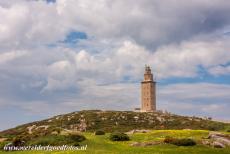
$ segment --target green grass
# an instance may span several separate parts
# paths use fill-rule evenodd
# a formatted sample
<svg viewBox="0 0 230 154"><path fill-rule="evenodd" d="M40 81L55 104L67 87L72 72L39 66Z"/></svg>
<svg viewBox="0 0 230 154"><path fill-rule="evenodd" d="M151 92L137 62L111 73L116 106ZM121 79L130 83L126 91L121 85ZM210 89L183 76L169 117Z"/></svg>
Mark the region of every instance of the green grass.
<svg viewBox="0 0 230 154"><path fill-rule="evenodd" d="M207 137L209 131L199 130L155 130L148 133L139 133L130 135L130 141L118 142L114 142L109 140L109 134L99 136L92 133L84 133L84 136L88 139L80 143L83 145L87 144L88 146L87 151L57 151L53 152L45 151L31 151L27 152L23 151L15 152L0 152L0 154L4 153L13 154L28 154L26 153L35 154L52 154L50 153L61 154L65 153L68 154L111 154L167 154L230 154L230 148L218 149L204 146L199 144L195 146L189 147L179 147L174 145L166 144L152 146L146 147L131 147L129 143L135 142L156 141L163 140L165 136L170 136L178 138L192 138L199 142L202 137Z"/></svg>

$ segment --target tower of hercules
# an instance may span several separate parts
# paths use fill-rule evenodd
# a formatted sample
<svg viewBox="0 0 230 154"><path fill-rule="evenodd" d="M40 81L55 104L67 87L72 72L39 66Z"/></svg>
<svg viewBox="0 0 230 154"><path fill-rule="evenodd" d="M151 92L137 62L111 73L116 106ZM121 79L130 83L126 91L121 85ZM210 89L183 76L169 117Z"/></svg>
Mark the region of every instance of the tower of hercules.
<svg viewBox="0 0 230 154"><path fill-rule="evenodd" d="M153 79L153 75L149 66L145 66L144 80L141 83L141 102L142 100L141 107L141 112L151 112L156 111L156 83Z"/></svg>

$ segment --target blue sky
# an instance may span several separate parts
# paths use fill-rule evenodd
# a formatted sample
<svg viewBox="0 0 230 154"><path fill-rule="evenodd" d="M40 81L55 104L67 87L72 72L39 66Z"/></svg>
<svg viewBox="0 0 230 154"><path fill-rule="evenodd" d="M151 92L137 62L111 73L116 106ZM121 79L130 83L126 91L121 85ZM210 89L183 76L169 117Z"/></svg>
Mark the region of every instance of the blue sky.
<svg viewBox="0 0 230 154"><path fill-rule="evenodd" d="M218 120L230 120L229 110L230 106L230 34L230 2L223 0L204 1L196 0L187 2L186 0L144 0L140 1L126 0L106 1L74 0L30 0L1 0L0 5L0 73L0 130L10 128L24 123L47 118L56 115L86 109L130 110L140 106L140 83L143 77L145 63L150 65L157 81L157 109L166 110L177 114L203 117L208 116Z"/></svg>

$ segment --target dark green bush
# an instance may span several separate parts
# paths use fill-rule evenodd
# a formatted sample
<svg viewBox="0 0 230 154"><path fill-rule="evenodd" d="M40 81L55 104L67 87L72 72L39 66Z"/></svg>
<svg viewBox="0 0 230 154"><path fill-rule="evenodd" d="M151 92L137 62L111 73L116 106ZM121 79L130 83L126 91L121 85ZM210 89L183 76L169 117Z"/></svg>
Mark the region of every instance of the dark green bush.
<svg viewBox="0 0 230 154"><path fill-rule="evenodd" d="M77 143L72 144L72 146L80 146L80 144L76 142Z"/></svg>
<svg viewBox="0 0 230 154"><path fill-rule="evenodd" d="M35 140L33 141L29 144L35 145L39 145L44 146L51 145L53 146L62 145L66 144L70 142L69 140L70 139L63 135L47 135L49 136L44 136L37 138L33 139Z"/></svg>
<svg viewBox="0 0 230 154"><path fill-rule="evenodd" d="M86 139L85 136L84 136L80 134L69 134L69 136L73 141L77 142L81 142L85 140Z"/></svg>
<svg viewBox="0 0 230 154"><path fill-rule="evenodd" d="M105 135L105 132L102 130L97 130L95 133L95 135Z"/></svg>
<svg viewBox="0 0 230 154"><path fill-rule="evenodd" d="M210 123L208 126L208 130L213 131L223 130L224 128L223 124L219 123Z"/></svg>
<svg viewBox="0 0 230 154"><path fill-rule="evenodd" d="M192 139L186 138L180 139L174 138L167 136L166 136L164 140L165 143L167 143L179 146L192 146L196 145L196 142Z"/></svg>
<svg viewBox="0 0 230 154"><path fill-rule="evenodd" d="M126 141L130 140L128 135L124 133L116 132L112 133L111 132L109 139L112 141Z"/></svg>
<svg viewBox="0 0 230 154"><path fill-rule="evenodd" d="M68 135L53 135L43 136L39 138L37 138L30 142L30 145L40 145L45 146L50 145L54 146L65 145L72 145L76 146L79 145L79 142L84 141L86 139L83 135L77 134L72 134Z"/></svg>
<svg viewBox="0 0 230 154"><path fill-rule="evenodd" d="M228 129L227 132L230 132L230 129Z"/></svg>
<svg viewBox="0 0 230 154"><path fill-rule="evenodd" d="M175 140L173 144L179 146L192 146L196 145L196 142L194 140L187 138L183 138L185 139L177 139L176 142Z"/></svg>
<svg viewBox="0 0 230 154"><path fill-rule="evenodd" d="M15 137L12 142L13 145L16 146L22 146L26 143L25 142L21 137Z"/></svg>

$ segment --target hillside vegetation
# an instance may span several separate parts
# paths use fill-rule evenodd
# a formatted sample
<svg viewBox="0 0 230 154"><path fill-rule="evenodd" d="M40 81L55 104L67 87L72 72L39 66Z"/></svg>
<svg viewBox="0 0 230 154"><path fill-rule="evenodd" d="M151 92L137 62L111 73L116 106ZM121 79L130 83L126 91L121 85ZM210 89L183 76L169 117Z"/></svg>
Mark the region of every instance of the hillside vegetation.
<svg viewBox="0 0 230 154"><path fill-rule="evenodd" d="M0 132L0 136L7 138L12 138L16 136L23 136L29 138L34 138L51 134L58 134L64 131L89 132L93 132L97 130L102 130L106 132L111 132L115 131L126 132L135 129L150 129L154 130L173 129L197 129L217 131L219 130L230 129L230 124L223 123L196 117L192 117L182 116L166 113L159 112L145 113L136 112L128 111L109 111L91 110L87 110L61 115L55 116L51 118L44 120L30 123L26 124L10 129Z"/></svg>

